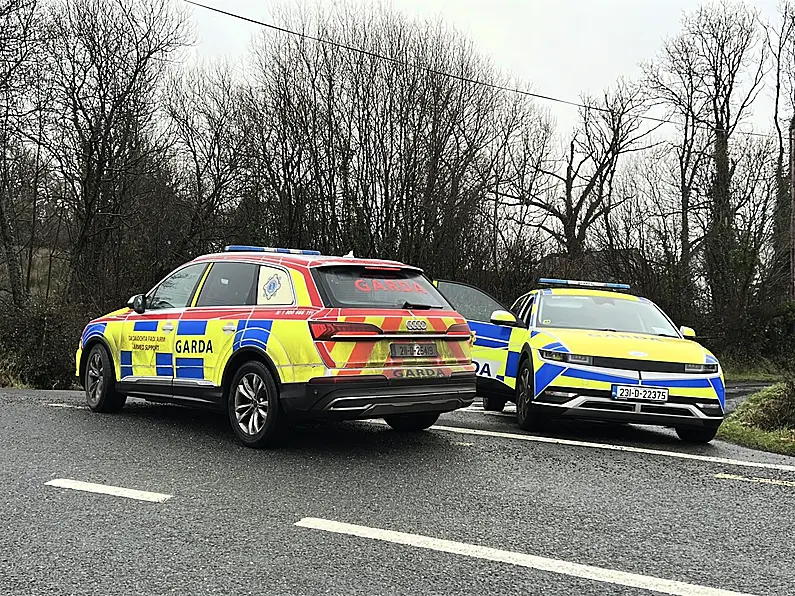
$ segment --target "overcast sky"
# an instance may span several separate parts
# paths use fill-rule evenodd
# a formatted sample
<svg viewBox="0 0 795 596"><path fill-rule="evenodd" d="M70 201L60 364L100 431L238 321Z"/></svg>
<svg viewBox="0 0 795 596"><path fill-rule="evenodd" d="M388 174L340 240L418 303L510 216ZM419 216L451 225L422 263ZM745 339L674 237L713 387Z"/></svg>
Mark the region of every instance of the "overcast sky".
<svg viewBox="0 0 795 596"><path fill-rule="evenodd" d="M534 92L576 101L583 92L598 93L621 76L632 77L639 75L639 63L654 57L665 38L677 34L682 13L699 7L699 0L392 0L383 3L411 18L438 18L464 33L476 43L481 53L490 57L498 68L527 82ZM252 35L259 31L258 27L199 8L191 8L198 37L196 55L208 58L226 56L233 59L245 55ZM279 25L269 8L281 3L270 0L197 0L204 4ZM544 102L563 128L572 125L577 116L575 108ZM777 0L747 0L769 18L776 18ZM766 114L757 113L752 125L757 131L767 127ZM333 11L335 0L312 0L312 3Z"/></svg>

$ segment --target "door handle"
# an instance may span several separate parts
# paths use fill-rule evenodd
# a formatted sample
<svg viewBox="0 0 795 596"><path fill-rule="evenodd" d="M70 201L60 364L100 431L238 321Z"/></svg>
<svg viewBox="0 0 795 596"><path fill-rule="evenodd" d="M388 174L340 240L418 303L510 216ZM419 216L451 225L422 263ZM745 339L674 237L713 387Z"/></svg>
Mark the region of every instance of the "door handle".
<svg viewBox="0 0 795 596"><path fill-rule="evenodd" d="M237 327L235 324L230 322L225 325L222 329L226 334L232 333L236 331Z"/></svg>
<svg viewBox="0 0 795 596"><path fill-rule="evenodd" d="M165 332L169 332L173 330L175 328L174 327L173 323L168 322L163 325L162 330Z"/></svg>

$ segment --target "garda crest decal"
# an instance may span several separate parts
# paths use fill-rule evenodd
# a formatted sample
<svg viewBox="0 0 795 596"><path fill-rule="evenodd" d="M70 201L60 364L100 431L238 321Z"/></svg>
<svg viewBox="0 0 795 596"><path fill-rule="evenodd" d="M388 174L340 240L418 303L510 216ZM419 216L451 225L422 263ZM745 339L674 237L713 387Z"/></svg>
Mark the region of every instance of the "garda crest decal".
<svg viewBox="0 0 795 596"><path fill-rule="evenodd" d="M275 274L270 277L263 287L264 296L267 300L271 300L277 293L281 287L281 282L279 274Z"/></svg>

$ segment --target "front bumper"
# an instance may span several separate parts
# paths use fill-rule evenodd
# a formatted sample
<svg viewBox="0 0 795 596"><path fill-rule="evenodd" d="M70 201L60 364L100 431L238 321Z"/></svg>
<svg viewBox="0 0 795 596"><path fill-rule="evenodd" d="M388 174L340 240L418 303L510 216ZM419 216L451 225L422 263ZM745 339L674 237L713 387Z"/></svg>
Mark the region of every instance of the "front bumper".
<svg viewBox="0 0 795 596"><path fill-rule="evenodd" d="M286 384L281 387L281 404L289 418L296 419L324 419L347 420L377 418L393 415L433 412L444 413L471 405L476 395L475 373L460 373L447 378L412 380L396 380L383 377L326 377L300 384Z"/></svg>
<svg viewBox="0 0 795 596"><path fill-rule="evenodd" d="M535 410L545 416L553 418L573 418L591 420L624 422L672 427L718 427L724 419L723 409L717 399L709 399L672 396L665 402L635 401L614 400L608 392L586 391L555 387L541 393L532 404Z"/></svg>

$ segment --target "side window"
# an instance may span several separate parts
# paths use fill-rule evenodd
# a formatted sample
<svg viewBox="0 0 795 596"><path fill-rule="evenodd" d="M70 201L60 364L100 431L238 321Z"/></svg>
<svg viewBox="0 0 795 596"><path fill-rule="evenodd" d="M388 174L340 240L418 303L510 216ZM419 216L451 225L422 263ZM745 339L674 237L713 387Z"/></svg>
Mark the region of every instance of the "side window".
<svg viewBox="0 0 795 596"><path fill-rule="evenodd" d="M229 262L217 262L212 265L195 306L201 307L216 306L237 306L254 305L256 296L256 280L258 265L249 263Z"/></svg>
<svg viewBox="0 0 795 596"><path fill-rule="evenodd" d="M534 303L534 296L531 295L522 306L521 311L516 316L525 323L525 325L529 326L532 312L532 308Z"/></svg>
<svg viewBox="0 0 795 596"><path fill-rule="evenodd" d="M207 266L204 262L195 264L189 265L175 272L160 283L148 298L146 308L150 310L177 308L186 308Z"/></svg>
<svg viewBox="0 0 795 596"><path fill-rule="evenodd" d="M520 318L520 314L524 305L525 305L529 296L525 295L517 299L513 304L509 310L518 318Z"/></svg>
<svg viewBox="0 0 795 596"><path fill-rule="evenodd" d="M285 270L278 268L264 265L259 267L259 270L256 293L256 304L264 306L286 306L294 304L295 298L291 276Z"/></svg>
<svg viewBox="0 0 795 596"><path fill-rule="evenodd" d="M504 306L487 294L476 288L458 283L439 281L437 286L439 290L457 311L468 320L490 323L492 313L496 310L505 310Z"/></svg>

